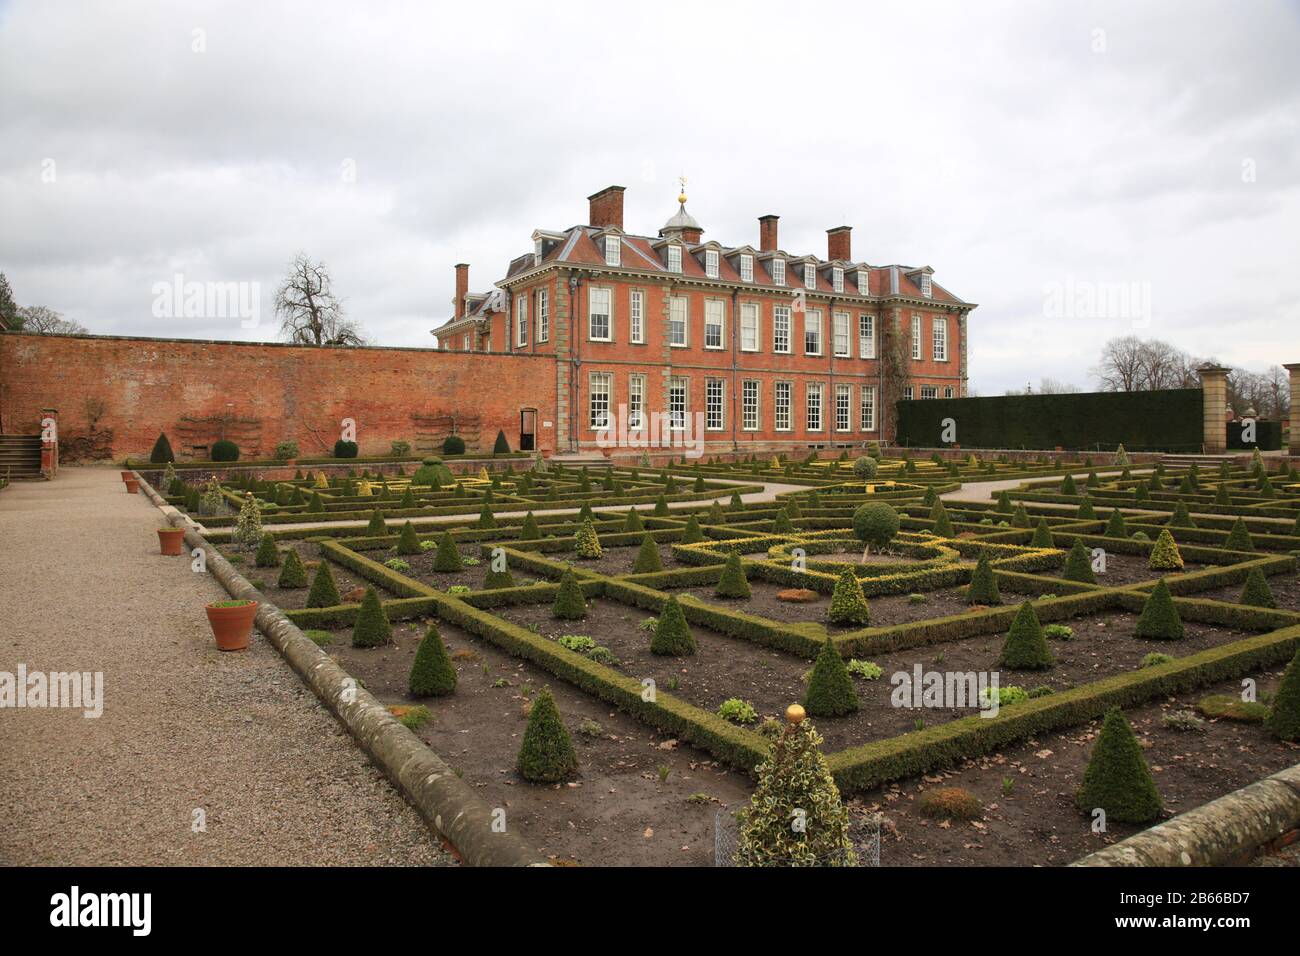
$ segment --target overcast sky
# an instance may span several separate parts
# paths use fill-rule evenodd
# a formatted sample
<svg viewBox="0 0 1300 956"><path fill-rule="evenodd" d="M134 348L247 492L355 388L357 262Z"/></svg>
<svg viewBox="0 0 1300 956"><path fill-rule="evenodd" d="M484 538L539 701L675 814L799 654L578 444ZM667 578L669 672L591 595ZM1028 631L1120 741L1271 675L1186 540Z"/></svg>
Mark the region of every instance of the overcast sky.
<svg viewBox="0 0 1300 956"><path fill-rule="evenodd" d="M271 295L296 251L326 261L349 311L379 345L424 345L449 312L455 262L470 261L472 290L486 291L539 228L561 229L587 220L587 195L608 184L626 185L626 228L652 235L675 210L676 176L687 175L690 212L722 244L757 243L757 215L779 213L783 249L825 256L827 227L852 224L854 257L876 264L932 265L938 282L980 307L972 314L971 386L988 395L1048 376L1084 386L1102 342L1135 333L1252 369L1300 358L1300 13L1297 3L934 3L848 4L736 3L261 3L0 2L0 263L20 305L47 305L99 333L272 340ZM260 326L233 317L156 317L157 285L181 273L186 281L259 283Z"/></svg>

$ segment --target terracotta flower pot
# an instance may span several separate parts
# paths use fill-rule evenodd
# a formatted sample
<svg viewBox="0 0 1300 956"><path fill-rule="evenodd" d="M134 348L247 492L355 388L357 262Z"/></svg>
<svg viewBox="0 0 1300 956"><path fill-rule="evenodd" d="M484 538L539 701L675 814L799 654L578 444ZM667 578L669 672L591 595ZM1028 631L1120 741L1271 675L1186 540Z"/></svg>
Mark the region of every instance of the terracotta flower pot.
<svg viewBox="0 0 1300 956"><path fill-rule="evenodd" d="M255 600L244 603L231 605L226 602L206 605L205 609L219 650L224 651L236 651L248 649L254 620L259 605Z"/></svg>
<svg viewBox="0 0 1300 956"><path fill-rule="evenodd" d="M160 554L170 556L180 556L182 551L184 528L157 528L160 545Z"/></svg>
<svg viewBox="0 0 1300 956"><path fill-rule="evenodd" d="M137 494L139 489L139 481L132 479L125 480L126 492L130 494Z"/></svg>
<svg viewBox="0 0 1300 956"><path fill-rule="evenodd" d="M124 482L133 479L134 475L133 471L120 471L120 477Z"/></svg>

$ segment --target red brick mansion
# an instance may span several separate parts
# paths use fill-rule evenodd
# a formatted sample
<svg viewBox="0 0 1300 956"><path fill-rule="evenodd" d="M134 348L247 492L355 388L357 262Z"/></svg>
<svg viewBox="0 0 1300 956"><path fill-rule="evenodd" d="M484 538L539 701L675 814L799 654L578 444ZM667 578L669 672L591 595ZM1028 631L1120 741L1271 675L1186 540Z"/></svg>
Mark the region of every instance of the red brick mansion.
<svg viewBox="0 0 1300 956"><path fill-rule="evenodd" d="M521 445L587 452L616 439L619 447L653 446L698 422L704 453L859 444L889 436L891 402L904 398L961 397L967 389L967 316L976 305L957 297L936 282L929 266L873 265L853 258L849 225L829 229L826 256L796 255L780 249L777 215L760 216L758 245L727 245L704 238L705 230L686 210L686 197L654 238L624 230L623 187L611 186L589 197L588 223L561 230L536 229L529 252L514 259L491 293L469 293L467 264L457 265L453 318L432 332L446 351L554 356L554 396L519 396ZM509 382L483 382L482 387L510 388Z"/></svg>

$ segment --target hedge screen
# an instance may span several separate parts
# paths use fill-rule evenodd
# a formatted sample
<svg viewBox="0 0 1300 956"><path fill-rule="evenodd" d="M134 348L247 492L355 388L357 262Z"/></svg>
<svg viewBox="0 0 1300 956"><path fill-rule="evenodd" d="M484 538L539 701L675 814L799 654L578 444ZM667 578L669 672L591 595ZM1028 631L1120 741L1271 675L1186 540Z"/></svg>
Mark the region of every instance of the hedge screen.
<svg viewBox="0 0 1300 956"><path fill-rule="evenodd" d="M1140 392L1111 392L915 400L897 402L898 442L904 446L939 447L957 444L964 448L1031 449L1112 450L1122 442L1129 451L1201 452L1202 445L1202 391L1197 388ZM943 441L945 419L953 420L955 435L950 442Z"/></svg>
<svg viewBox="0 0 1300 956"><path fill-rule="evenodd" d="M1257 447L1262 451L1279 450L1282 446L1282 425L1281 421L1257 420L1256 425L1255 443L1242 442L1243 425L1241 420L1227 422L1227 447L1232 450L1253 449Z"/></svg>

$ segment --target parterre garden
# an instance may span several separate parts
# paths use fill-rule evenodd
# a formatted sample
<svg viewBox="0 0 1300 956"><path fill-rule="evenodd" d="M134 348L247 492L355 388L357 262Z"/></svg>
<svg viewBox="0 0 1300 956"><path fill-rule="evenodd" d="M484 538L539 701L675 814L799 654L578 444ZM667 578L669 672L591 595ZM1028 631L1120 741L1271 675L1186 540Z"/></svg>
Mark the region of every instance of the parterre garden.
<svg viewBox="0 0 1300 956"><path fill-rule="evenodd" d="M881 826L881 863L1062 863L1295 762L1300 723L1300 664L1281 674L1300 646L1300 476L1268 471L1261 460L1214 470L1130 467L1092 469L1092 462L841 458L679 462L665 468L503 466L460 476L433 458L412 474L356 474L194 485L164 475L161 485L264 593L553 859L583 863L711 864L716 812L745 807L788 704L804 705L850 815ZM941 501L965 482L1020 479L992 502ZM772 501L741 501L768 482L783 486ZM1107 810L1106 832L1094 833L1096 807Z"/></svg>

